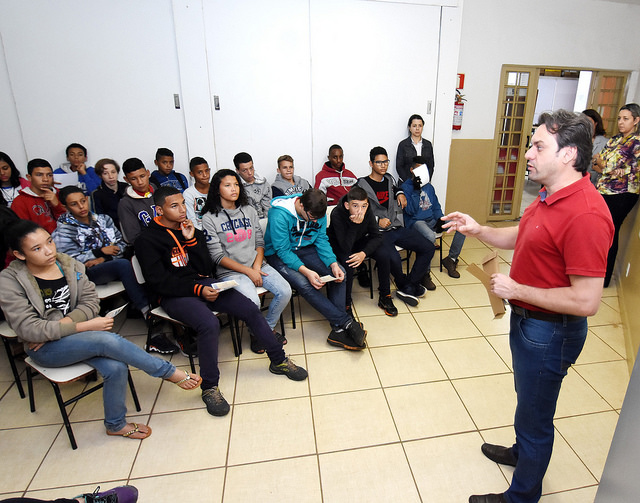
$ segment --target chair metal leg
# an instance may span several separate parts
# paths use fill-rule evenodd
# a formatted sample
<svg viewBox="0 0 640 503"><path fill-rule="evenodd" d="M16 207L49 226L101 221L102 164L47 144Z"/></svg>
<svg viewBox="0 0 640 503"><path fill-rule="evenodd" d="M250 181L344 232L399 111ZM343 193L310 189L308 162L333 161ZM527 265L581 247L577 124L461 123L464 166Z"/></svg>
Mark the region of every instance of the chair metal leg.
<svg viewBox="0 0 640 503"><path fill-rule="evenodd" d="M2 338L5 348L9 362L20 397L23 399L25 398L25 394L17 368L15 362L11 349L11 345L9 339L3 336Z"/></svg>
<svg viewBox="0 0 640 503"><path fill-rule="evenodd" d="M374 298L373 291L373 274L372 259L368 257L367 272L368 270L369 282L370 298L372 299Z"/></svg>
<svg viewBox="0 0 640 503"><path fill-rule="evenodd" d="M135 387L130 371L128 369L128 381L133 400L137 411L140 412L141 408L137 393Z"/></svg>
<svg viewBox="0 0 640 503"><path fill-rule="evenodd" d="M32 376L33 378L31 369L28 365L26 369L27 373L27 380L28 392L29 396L30 410L32 413L35 412L35 401L33 389Z"/></svg>
<svg viewBox="0 0 640 503"><path fill-rule="evenodd" d="M443 270L442 262L443 256L443 245L442 234L439 239L440 243L439 254L440 262L439 267L441 273Z"/></svg>
<svg viewBox="0 0 640 503"><path fill-rule="evenodd" d="M241 353L240 341L238 336L237 325L234 321L236 321L228 314L228 319L231 337L232 342L234 350L234 356L239 357Z"/></svg>
<svg viewBox="0 0 640 503"><path fill-rule="evenodd" d="M290 301L291 313L292 325L293 329L296 329L295 310L294 297L293 293Z"/></svg>
<svg viewBox="0 0 640 503"><path fill-rule="evenodd" d="M286 338L286 336L284 322L282 314L281 314L279 319L281 331L281 335Z"/></svg>
<svg viewBox="0 0 640 503"><path fill-rule="evenodd" d="M54 389L54 393L56 397L60 411L71 445L73 450L77 449L77 445L66 410L65 403L62 397L59 386L54 381L49 381Z"/></svg>

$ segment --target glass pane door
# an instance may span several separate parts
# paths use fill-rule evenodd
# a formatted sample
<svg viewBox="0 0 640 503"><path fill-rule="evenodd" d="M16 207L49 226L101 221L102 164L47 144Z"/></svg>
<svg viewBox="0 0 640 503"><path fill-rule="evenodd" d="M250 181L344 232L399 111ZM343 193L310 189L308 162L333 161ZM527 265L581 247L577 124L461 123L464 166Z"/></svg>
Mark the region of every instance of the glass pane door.
<svg viewBox="0 0 640 503"><path fill-rule="evenodd" d="M628 73L599 71L600 72L594 72L593 85L589 101L589 108L595 109L602 116L605 129L608 138L618 134L617 119L617 115L620 108L624 103L626 84Z"/></svg>

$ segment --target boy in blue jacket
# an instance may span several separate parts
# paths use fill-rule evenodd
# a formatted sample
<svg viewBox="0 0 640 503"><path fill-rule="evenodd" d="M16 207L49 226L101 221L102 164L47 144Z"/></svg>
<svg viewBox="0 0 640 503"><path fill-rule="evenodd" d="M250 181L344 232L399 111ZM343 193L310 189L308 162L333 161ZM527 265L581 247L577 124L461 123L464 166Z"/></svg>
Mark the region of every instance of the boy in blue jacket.
<svg viewBox="0 0 640 503"><path fill-rule="evenodd" d="M154 163L158 169L151 174L150 180L156 187L169 186L173 186L181 192L183 192L190 186L185 176L181 173L176 172L174 169L174 154L169 148L159 148L156 153L155 159Z"/></svg>
<svg viewBox="0 0 640 503"><path fill-rule="evenodd" d="M268 263L278 271L298 292L305 299L330 322L332 329L327 341L329 344L351 350L361 350L365 348L366 330L346 312L346 295L345 272L339 264L328 240L326 229L326 216L327 200L325 194L318 189L310 189L301 194L279 197L272 200L268 216L268 223L265 235L265 255ZM327 298L320 291L325 284L320 277L331 275L336 279L327 284Z"/></svg>
<svg viewBox="0 0 640 503"><path fill-rule="evenodd" d="M442 222L443 213L433 186L429 180L425 183L413 174L414 169L426 163L426 159L417 155L413 160L413 165L410 169L411 175L402 185L402 189L407 199L407 204L404 210L405 227L414 228L431 242L435 244L436 234L442 231L443 220ZM448 256L442 259L442 265L447 270L449 277L459 278L460 274L457 270L458 259L466 236L456 231L453 237Z"/></svg>

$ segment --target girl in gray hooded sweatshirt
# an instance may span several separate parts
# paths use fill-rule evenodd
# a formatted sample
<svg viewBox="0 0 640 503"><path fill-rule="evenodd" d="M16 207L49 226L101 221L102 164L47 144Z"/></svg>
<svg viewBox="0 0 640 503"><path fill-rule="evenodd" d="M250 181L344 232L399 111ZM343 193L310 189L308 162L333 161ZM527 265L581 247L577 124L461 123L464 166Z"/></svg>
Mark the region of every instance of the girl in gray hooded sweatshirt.
<svg viewBox="0 0 640 503"><path fill-rule="evenodd" d="M207 201L203 211L203 230L206 236L209 253L216 267L216 276L225 280L235 280L238 284L236 289L260 307L260 301L256 287L262 287L274 295L267 312L266 320L276 336L284 345L288 341L274 330L282 312L288 304L292 293L289 283L264 260L264 242L263 231L257 211L249 205L245 189L238 174L230 169L223 169L216 172L211 181ZM261 353L265 350L258 346L252 336L251 348L254 352Z"/></svg>

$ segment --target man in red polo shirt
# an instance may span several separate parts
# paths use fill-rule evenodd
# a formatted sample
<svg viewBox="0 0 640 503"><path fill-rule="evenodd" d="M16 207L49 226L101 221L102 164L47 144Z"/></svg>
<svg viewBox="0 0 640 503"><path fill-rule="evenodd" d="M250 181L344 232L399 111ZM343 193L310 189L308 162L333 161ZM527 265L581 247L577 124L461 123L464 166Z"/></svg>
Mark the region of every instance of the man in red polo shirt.
<svg viewBox="0 0 640 503"><path fill-rule="evenodd" d="M530 148L525 155L530 179L543 185L540 195L526 210L518 226L504 228L496 228L480 225L467 215L456 212L443 217L448 222L444 227L479 239L492 246L514 250L510 275L494 274L491 279L492 292L502 298L508 299L511 305L510 338L517 402L514 424L516 439L512 448L483 443L482 452L493 461L515 467L511 485L505 493L470 496L469 503L538 502L542 492L542 483L552 452L554 434L553 419L562 380L581 352L587 333L587 317L597 313L603 288L607 254L614 232L611 216L603 199L592 186L586 173L591 159L591 125L586 117L559 109L555 112L542 114Z"/></svg>

